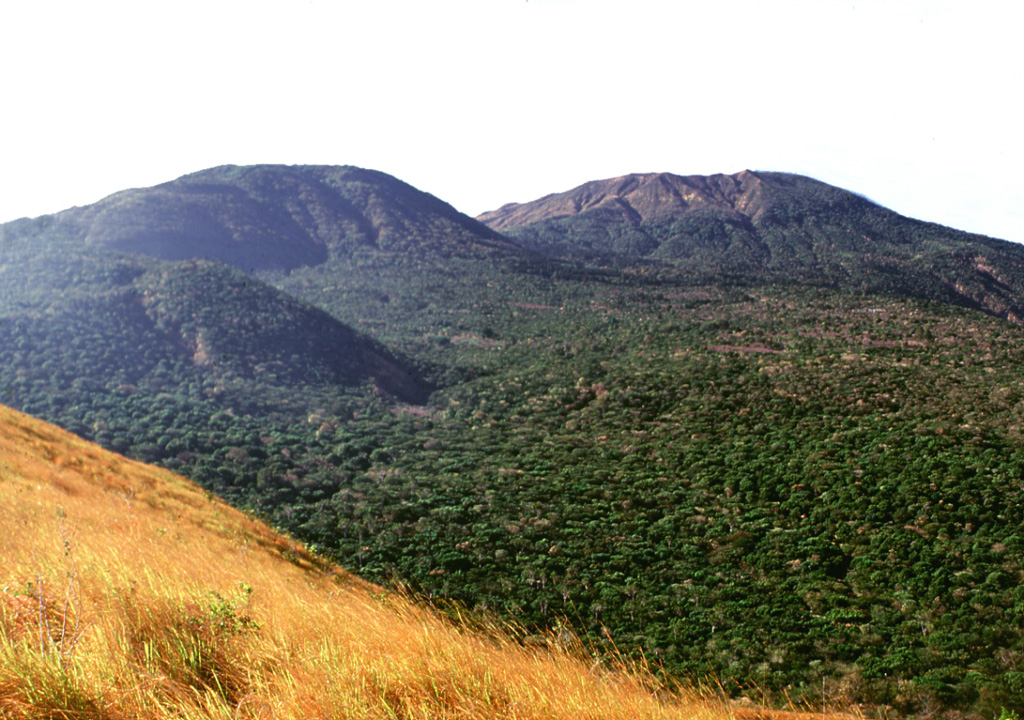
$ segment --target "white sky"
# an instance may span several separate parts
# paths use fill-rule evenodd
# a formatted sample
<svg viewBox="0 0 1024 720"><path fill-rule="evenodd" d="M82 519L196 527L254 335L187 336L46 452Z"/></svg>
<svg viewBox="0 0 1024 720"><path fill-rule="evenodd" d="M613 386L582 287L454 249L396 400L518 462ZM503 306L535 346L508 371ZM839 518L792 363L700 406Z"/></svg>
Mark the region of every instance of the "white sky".
<svg viewBox="0 0 1024 720"><path fill-rule="evenodd" d="M988 1L816 0L249 0L128 0L2 0L0 15L0 222L90 203L120 189L154 184L223 163L352 164L388 172L474 215L512 201L526 201L591 180L634 172L733 173L745 168L803 173L860 193L901 213L1024 243L1024 3Z"/></svg>

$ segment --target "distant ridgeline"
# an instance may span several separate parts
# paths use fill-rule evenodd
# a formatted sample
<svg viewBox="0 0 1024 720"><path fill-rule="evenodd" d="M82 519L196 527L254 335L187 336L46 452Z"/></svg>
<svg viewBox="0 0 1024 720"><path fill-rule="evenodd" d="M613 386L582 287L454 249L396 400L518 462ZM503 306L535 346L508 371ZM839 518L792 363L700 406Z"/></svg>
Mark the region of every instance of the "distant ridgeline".
<svg viewBox="0 0 1024 720"><path fill-rule="evenodd" d="M741 275L755 280L829 285L841 289L928 298L978 309L1020 322L1024 284L1021 246L906 218L873 203L863 197L805 177L788 174L744 171L739 174L683 177L667 174L633 175L591 183L525 204L511 204L479 216L479 220L530 248L560 257L646 259L667 262L712 281L719 276Z"/></svg>
<svg viewBox="0 0 1024 720"><path fill-rule="evenodd" d="M633 174L472 217L387 175L354 167L218 167L151 188L123 191L87 207L0 226L0 400L123 453L179 470L235 504L262 515L373 582L401 581L426 596L509 615L530 629L562 625L689 678L714 674L730 694L766 691L775 699L859 702L916 714L946 707L985 718L1024 699L1023 536L1024 418L1024 247L901 217L854 194L803 177L764 172L696 177Z"/></svg>

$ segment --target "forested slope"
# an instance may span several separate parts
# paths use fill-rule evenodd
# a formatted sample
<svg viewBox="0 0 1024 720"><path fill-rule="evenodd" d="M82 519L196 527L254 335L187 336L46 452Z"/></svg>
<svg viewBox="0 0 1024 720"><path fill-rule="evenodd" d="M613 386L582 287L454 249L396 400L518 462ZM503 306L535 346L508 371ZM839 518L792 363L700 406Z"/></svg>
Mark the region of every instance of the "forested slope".
<svg viewBox="0 0 1024 720"><path fill-rule="evenodd" d="M0 387L7 402L123 452L180 470L207 488L291 531L370 580L402 583L433 599L502 614L536 630L565 624L607 646L640 653L670 674L713 675L737 696L756 684L776 700L833 697L916 714L949 707L981 717L1019 704L1024 690L1020 610L1022 448L1024 331L1016 324L1021 251L1014 246L900 218L858 197L804 178L763 173L700 179L639 176L591 186L592 202L564 215L506 213L516 244L383 175L346 169L225 168L189 176L155 192L165 205L180 195L184 205L159 217L191 217L209 182L228 183L248 199L216 222L236 224L224 258L204 260L169 235L137 236L125 253L114 199L99 207L6 225L0 252ZM347 177L363 189L345 196L378 236L319 209L295 249L300 262L252 264L244 218L321 207L310 200ZM709 213L726 218L728 243L679 230ZM271 223L253 235L254 247L292 242ZM668 233L648 252L616 238ZM124 228L141 229L131 200ZM307 241L324 254L303 256Z"/></svg>

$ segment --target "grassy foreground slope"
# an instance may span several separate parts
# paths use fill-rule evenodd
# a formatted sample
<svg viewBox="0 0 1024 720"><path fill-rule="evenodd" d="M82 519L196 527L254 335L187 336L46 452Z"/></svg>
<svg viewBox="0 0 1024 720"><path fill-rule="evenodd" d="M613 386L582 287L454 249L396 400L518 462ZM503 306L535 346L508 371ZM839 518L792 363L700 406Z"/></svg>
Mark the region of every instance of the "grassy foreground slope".
<svg viewBox="0 0 1024 720"><path fill-rule="evenodd" d="M725 707L676 695L656 697L649 681L618 672L606 672L554 643L528 650L495 634L471 634L313 557L302 548L167 471L132 462L18 412L0 408L0 718L209 718L619 718L726 717Z"/></svg>

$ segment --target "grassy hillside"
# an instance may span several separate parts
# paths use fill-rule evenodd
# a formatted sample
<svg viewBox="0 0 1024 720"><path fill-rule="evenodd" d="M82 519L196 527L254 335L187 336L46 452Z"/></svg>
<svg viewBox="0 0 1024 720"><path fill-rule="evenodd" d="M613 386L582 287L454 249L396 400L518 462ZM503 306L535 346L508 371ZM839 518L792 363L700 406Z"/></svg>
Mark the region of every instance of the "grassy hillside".
<svg viewBox="0 0 1024 720"><path fill-rule="evenodd" d="M496 630L486 635L465 631L306 553L303 548L205 494L180 477L124 459L24 415L0 407L0 706L3 718L436 718L724 718L730 714L722 704L665 692L650 678L615 671L582 655L583 647L569 636L552 636L541 646L523 647Z"/></svg>

